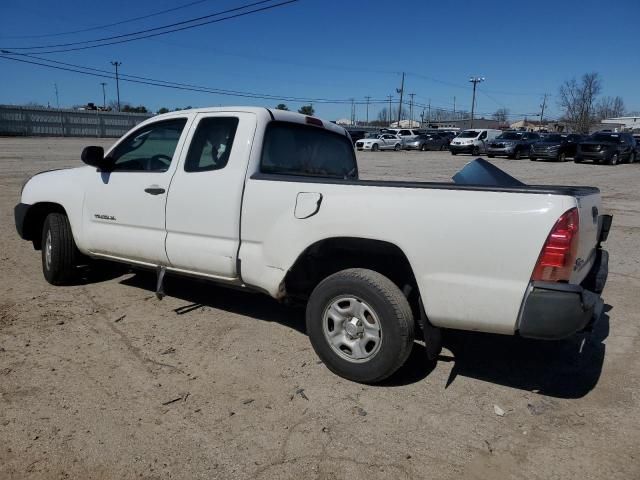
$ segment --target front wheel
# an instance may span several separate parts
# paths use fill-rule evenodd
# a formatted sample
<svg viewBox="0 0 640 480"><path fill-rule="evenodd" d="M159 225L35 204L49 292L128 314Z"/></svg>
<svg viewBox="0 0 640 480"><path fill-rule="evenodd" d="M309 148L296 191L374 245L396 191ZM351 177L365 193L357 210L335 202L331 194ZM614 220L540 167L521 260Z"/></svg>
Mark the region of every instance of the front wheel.
<svg viewBox="0 0 640 480"><path fill-rule="evenodd" d="M636 161L637 155L635 152L631 154L629 161L629 163L635 163Z"/></svg>
<svg viewBox="0 0 640 480"><path fill-rule="evenodd" d="M480 151L479 147L475 146L474 146L472 150L472 155L476 156L479 155Z"/></svg>
<svg viewBox="0 0 640 480"><path fill-rule="evenodd" d="M422 144L420 148L421 151L427 151L427 146L426 144Z"/></svg>
<svg viewBox="0 0 640 480"><path fill-rule="evenodd" d="M372 151L376 151L376 153L379 149L379 148L378 144L373 144L372 149Z"/></svg>
<svg viewBox="0 0 640 480"><path fill-rule="evenodd" d="M70 224L67 216L61 213L51 213L46 218L43 226L42 235L42 266L45 279L52 285L61 285L69 283L73 280L77 272L76 265L79 254L72 233Z"/></svg>
<svg viewBox="0 0 640 480"><path fill-rule="evenodd" d="M558 155L557 160L560 162L565 162L567 161L566 154L565 152L560 152Z"/></svg>
<svg viewBox="0 0 640 480"><path fill-rule="evenodd" d="M513 155L513 158L517 160L520 160L521 158L521 150L516 150Z"/></svg>
<svg viewBox="0 0 640 480"><path fill-rule="evenodd" d="M614 153L609 160L609 165L617 165L619 160L619 156L618 153Z"/></svg>
<svg viewBox="0 0 640 480"><path fill-rule="evenodd" d="M453 156L457 155L457 152L453 150L450 150L451 155L455 155Z"/></svg>
<svg viewBox="0 0 640 480"><path fill-rule="evenodd" d="M531 156L530 157L530 161L537 161L537 157Z"/></svg>
<svg viewBox="0 0 640 480"><path fill-rule="evenodd" d="M307 304L306 317L307 332L314 350L331 371L349 380L365 383L379 382L393 374L407 359L411 351L414 338L414 321L412 311L407 300L399 288L386 277L372 270L358 268L343 270L326 278L314 289Z"/></svg>
<svg viewBox="0 0 640 480"><path fill-rule="evenodd" d="M400 151L401 147L401 145L400 144L396 144L394 148L394 151Z"/></svg>

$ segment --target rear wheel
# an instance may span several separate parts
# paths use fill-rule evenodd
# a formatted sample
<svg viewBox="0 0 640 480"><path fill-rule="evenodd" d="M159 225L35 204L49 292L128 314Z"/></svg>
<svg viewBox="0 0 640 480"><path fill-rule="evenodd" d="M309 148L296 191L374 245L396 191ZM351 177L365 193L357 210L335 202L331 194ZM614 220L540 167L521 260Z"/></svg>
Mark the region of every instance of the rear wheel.
<svg viewBox="0 0 640 480"><path fill-rule="evenodd" d="M560 152L557 157L557 160L560 162L565 162L567 160L565 152Z"/></svg>
<svg viewBox="0 0 640 480"><path fill-rule="evenodd" d="M537 161L537 157L531 156L530 155L530 160L533 161Z"/></svg>
<svg viewBox="0 0 640 480"><path fill-rule="evenodd" d="M44 277L50 284L57 285L61 285L69 283L74 279L77 272L76 265L79 253L75 244L68 218L65 214L59 213L51 213L46 218L43 226L42 235L42 265Z"/></svg>
<svg viewBox="0 0 640 480"><path fill-rule="evenodd" d="M637 154L634 151L630 156L629 163L635 163L636 161Z"/></svg>
<svg viewBox="0 0 640 480"><path fill-rule="evenodd" d="M378 151L379 149L379 148L378 144L373 144L372 149L372 151Z"/></svg>
<svg viewBox="0 0 640 480"><path fill-rule="evenodd" d="M394 148L394 151L400 151L401 147L401 145L400 144L396 144Z"/></svg>
<svg viewBox="0 0 640 480"><path fill-rule="evenodd" d="M457 155L457 152L453 150L450 150L452 156L453 154L454 156Z"/></svg>
<svg viewBox="0 0 640 480"><path fill-rule="evenodd" d="M426 144L422 144L420 148L421 151L427 151L427 146Z"/></svg>
<svg viewBox="0 0 640 480"><path fill-rule="evenodd" d="M414 338L414 321L412 311L406 298L397 286L386 277L374 271L366 269L347 269L327 277L314 289L307 304L306 317L307 332L314 350L331 371L352 381L370 383L378 382L392 375L407 359L411 351Z"/></svg>
<svg viewBox="0 0 640 480"><path fill-rule="evenodd" d="M490 158L494 158L496 156L492 154L488 154L486 155Z"/></svg>
<svg viewBox="0 0 640 480"><path fill-rule="evenodd" d="M583 161L584 160L580 157L575 157L574 159L574 163L582 163Z"/></svg>

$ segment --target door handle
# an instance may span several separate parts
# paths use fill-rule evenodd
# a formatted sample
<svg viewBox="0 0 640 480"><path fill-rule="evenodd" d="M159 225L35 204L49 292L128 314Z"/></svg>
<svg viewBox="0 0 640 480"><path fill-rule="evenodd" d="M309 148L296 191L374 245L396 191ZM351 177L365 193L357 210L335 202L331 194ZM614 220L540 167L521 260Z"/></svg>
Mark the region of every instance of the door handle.
<svg viewBox="0 0 640 480"><path fill-rule="evenodd" d="M165 193L165 189L160 187L154 186L150 186L152 187L146 187L144 191L149 194L153 195L157 195Z"/></svg>

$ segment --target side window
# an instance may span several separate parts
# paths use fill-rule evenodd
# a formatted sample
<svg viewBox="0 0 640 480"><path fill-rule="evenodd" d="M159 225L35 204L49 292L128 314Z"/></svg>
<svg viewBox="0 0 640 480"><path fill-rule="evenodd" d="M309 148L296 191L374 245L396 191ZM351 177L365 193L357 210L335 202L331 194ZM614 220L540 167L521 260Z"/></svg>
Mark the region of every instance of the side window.
<svg viewBox="0 0 640 480"><path fill-rule="evenodd" d="M399 135L404 136L411 135L411 132L408 130L401 130L399 133Z"/></svg>
<svg viewBox="0 0 640 480"><path fill-rule="evenodd" d="M211 117L201 119L193 136L185 162L184 169L187 172L198 172L222 169L226 166L231 153L233 143L239 120L235 117Z"/></svg>
<svg viewBox="0 0 640 480"><path fill-rule="evenodd" d="M479 140L483 140L487 138L487 131L483 131L481 135L479 136Z"/></svg>
<svg viewBox="0 0 640 480"><path fill-rule="evenodd" d="M164 172L168 170L172 160L179 140L187 120L183 118L153 123L141 128L133 133L116 147L110 156L113 161L113 171L135 171Z"/></svg>
<svg viewBox="0 0 640 480"><path fill-rule="evenodd" d="M357 178L357 166L353 146L346 136L317 127L287 122L270 122L266 129L260 166L261 172L280 174L330 177L337 178Z"/></svg>

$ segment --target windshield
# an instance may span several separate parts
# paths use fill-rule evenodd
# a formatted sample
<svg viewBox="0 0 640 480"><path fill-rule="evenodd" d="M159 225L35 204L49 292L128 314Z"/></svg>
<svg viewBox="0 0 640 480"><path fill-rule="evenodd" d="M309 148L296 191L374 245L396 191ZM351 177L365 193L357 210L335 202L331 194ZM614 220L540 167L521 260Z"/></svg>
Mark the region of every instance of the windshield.
<svg viewBox="0 0 640 480"><path fill-rule="evenodd" d="M474 138L478 136L480 132L478 131L470 130L462 132L459 136L459 138Z"/></svg>
<svg viewBox="0 0 640 480"><path fill-rule="evenodd" d="M550 142L548 143L555 142L561 142L564 138L565 140L566 136L558 135L548 135L543 138L544 143L545 142Z"/></svg>
<svg viewBox="0 0 640 480"><path fill-rule="evenodd" d="M501 140L518 140L522 138L522 133L510 132L505 132L498 136L496 139Z"/></svg>
<svg viewBox="0 0 640 480"><path fill-rule="evenodd" d="M595 141L613 142L617 142L620 138L619 135L614 134L596 133L590 138Z"/></svg>

